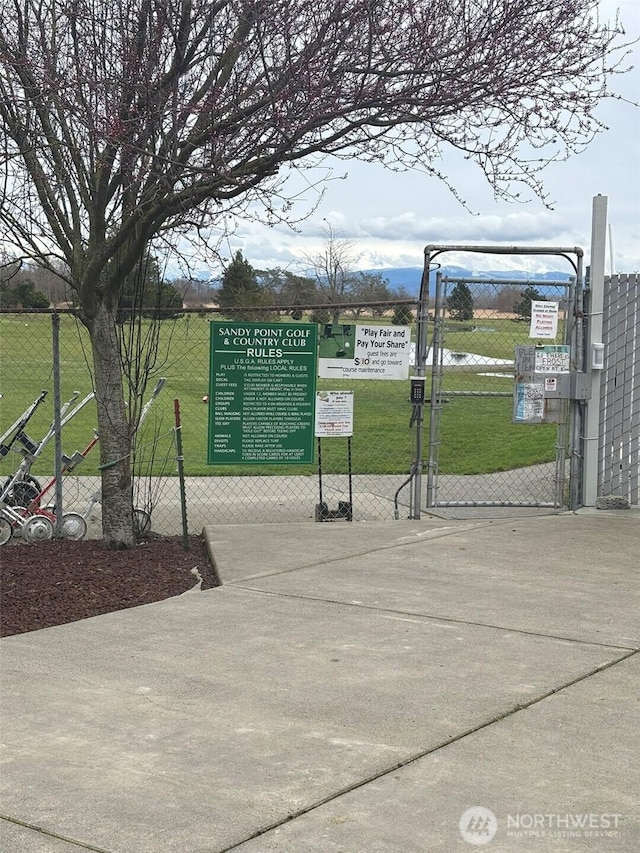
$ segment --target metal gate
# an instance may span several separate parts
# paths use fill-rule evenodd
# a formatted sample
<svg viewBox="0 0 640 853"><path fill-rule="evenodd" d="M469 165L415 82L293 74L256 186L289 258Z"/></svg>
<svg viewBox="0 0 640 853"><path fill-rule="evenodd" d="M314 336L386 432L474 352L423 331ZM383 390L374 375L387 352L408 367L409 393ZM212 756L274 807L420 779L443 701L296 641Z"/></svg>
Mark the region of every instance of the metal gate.
<svg viewBox="0 0 640 853"><path fill-rule="evenodd" d="M420 468L426 469L426 484L415 484L415 496L423 485L425 508L478 507L535 507L552 509L578 505L580 485L579 440L585 389L577 380L583 367L581 250L543 249L532 252L577 257L573 275L565 280L534 280L444 276L437 271L432 309L423 318L425 327L420 336L420 360L416 366L426 379L425 458ZM559 351L567 358L566 376L545 380L542 385L526 385L528 389L545 388L539 395L559 398L549 405L554 414L547 416L547 400L543 400L545 413L537 423L517 423L515 387L516 350ZM557 304L555 334L543 342L529 337L531 301ZM532 253L531 249L511 247L430 247L425 250L425 270L431 269L435 255L448 250L519 254ZM468 454L454 458L448 453L452 432L468 434ZM426 298L428 275L425 271L423 294Z"/></svg>

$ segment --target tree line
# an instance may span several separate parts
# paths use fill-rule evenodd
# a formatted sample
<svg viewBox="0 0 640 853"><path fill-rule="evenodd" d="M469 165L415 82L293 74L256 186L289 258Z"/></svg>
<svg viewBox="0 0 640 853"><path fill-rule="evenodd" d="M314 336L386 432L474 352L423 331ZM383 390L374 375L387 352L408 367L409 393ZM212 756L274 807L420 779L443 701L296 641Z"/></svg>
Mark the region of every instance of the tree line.
<svg viewBox="0 0 640 853"><path fill-rule="evenodd" d="M520 290L510 286L503 287L493 294L481 294L479 299L484 309L488 308L501 313L513 314L513 319L517 321L527 321L531 319L532 301L546 301L546 297L535 287L530 284ZM466 282L456 282L450 294L446 299L446 308L451 319L458 321L468 321L474 318L476 304L470 288Z"/></svg>
<svg viewBox="0 0 640 853"><path fill-rule="evenodd" d="M280 267L264 269L254 268L239 249L224 269L220 280L203 280L188 278L165 279L158 258L149 253L129 276L120 298L120 322L140 311L143 316L157 316L162 319L175 318L183 307L206 308L213 305L224 309L229 317L247 320L264 318L266 309L277 315L285 314L300 321L308 306L316 306L306 312L311 321L320 324L338 322L340 315L357 318L368 314L377 318L392 311L392 322L403 326L413 320L411 305L403 301L412 298L404 286L392 288L382 272L353 271L343 256L343 263L330 274L326 256L335 249L328 240L324 248L311 262L317 264L304 275ZM35 264L21 264L5 259L0 265L0 310L40 310L73 303L73 295L63 277ZM544 301L545 297L531 284L521 289L505 286L492 293L481 293L474 298L467 282L456 282L445 302L450 319L462 322L472 320L477 307L513 314L515 320L530 320L532 301Z"/></svg>

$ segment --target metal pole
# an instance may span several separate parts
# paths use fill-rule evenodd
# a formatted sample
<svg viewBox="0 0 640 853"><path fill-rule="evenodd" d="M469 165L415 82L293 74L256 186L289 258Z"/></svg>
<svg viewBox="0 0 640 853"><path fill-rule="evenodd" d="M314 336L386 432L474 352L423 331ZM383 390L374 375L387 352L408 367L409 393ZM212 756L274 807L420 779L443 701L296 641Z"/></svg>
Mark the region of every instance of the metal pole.
<svg viewBox="0 0 640 853"><path fill-rule="evenodd" d="M184 460L182 448L181 425L180 408L178 399L174 399L174 407L177 463L179 479L183 538L183 546L184 550L189 550L188 524L187 520L186 493L184 471Z"/></svg>
<svg viewBox="0 0 640 853"><path fill-rule="evenodd" d="M569 509L576 510L581 504L582 496L581 479L584 449L582 439L584 432L583 426L584 418L584 403L579 400L571 400L571 418L570 425L571 431L570 462L570 486ZM584 284L582 274L582 251L577 258L577 267L576 286L574 343L575 363L572 359L571 369L580 371L584 370L585 358L584 309L583 303L584 295Z"/></svg>
<svg viewBox="0 0 640 853"><path fill-rule="evenodd" d="M592 370L592 353L593 343L602 343L603 331L604 283L606 248L607 218L607 196L599 195L593 198L589 286L589 301L585 371L591 375L591 398L587 402L584 422L583 493L583 505L592 506L596 504L598 488L599 430L600 424L600 398L602 370Z"/></svg>
<svg viewBox="0 0 640 853"><path fill-rule="evenodd" d="M62 485L62 474L61 403L60 376L60 355L59 340L60 316L55 312L52 316L52 345L54 404L54 465L55 487L55 513L54 532L56 536L60 536L62 528L63 500Z"/></svg>
<svg viewBox="0 0 640 853"><path fill-rule="evenodd" d="M348 520L352 522L353 516L353 498L352 475L352 445L351 436L348 436L347 446L348 460L348 479L349 501L349 516Z"/></svg>
<svg viewBox="0 0 640 853"><path fill-rule="evenodd" d="M321 439L319 436L317 439L318 461L318 476L319 498L320 511L322 511L323 496L322 485L322 468L321 445Z"/></svg>
<svg viewBox="0 0 640 853"><path fill-rule="evenodd" d="M558 424L556 438L556 461L554 483L554 502L557 507L561 508L570 502L565 500L566 464L569 435L569 426L573 418L573 405L571 401L566 401L562 414L562 422ZM576 277L572 277L565 297L565 319L563 339L563 344L568 345L571 359L570 370L574 371L579 369L575 362L577 342L575 333L577 305L577 284Z"/></svg>
<svg viewBox="0 0 640 853"><path fill-rule="evenodd" d="M439 363L441 343L440 338L441 333L439 312L442 299L442 275L439 270L436 275L436 286L434 316L434 328L432 346L432 367L429 424L429 450L427 484L427 508L435 506L435 488L437 449L437 445L439 429L437 423L441 406L440 367Z"/></svg>
<svg viewBox="0 0 640 853"><path fill-rule="evenodd" d="M426 361L428 349L428 323L430 259L429 253L425 253L425 262L423 272L418 306L417 325L417 337L415 355L415 363L416 375L421 377L426 375ZM424 416L424 406L418 405L415 412L415 427L416 431L415 454L412 483L410 494L410 507L409 518L416 519L421 519L421 493Z"/></svg>

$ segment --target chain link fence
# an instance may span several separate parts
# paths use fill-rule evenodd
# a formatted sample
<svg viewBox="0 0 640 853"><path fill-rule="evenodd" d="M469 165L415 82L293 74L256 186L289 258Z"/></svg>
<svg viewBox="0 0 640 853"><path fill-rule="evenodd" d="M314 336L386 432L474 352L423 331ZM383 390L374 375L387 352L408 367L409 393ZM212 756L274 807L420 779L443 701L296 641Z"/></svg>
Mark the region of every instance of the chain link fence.
<svg viewBox="0 0 640 853"><path fill-rule="evenodd" d="M151 399L155 385L162 377L164 385L151 404L135 443L134 503L143 522L150 515L152 529L159 534L178 534L181 529L180 491L176 462L174 401L179 400L189 530L198 533L204 524L219 523L307 521L315 519L320 485L317 463L302 465L207 465L210 322L222 319L216 311L197 311L161 321L144 400ZM352 496L353 520L390 520L396 516L395 492L410 472L414 441L408 383L384 380L318 380L317 389L354 390L354 432L351 442L339 437L322 440L322 498L332 510ZM52 317L51 313L0 313L0 431L5 431L45 389L47 396L23 430L36 446L50 430L53 420ZM99 453L92 443L97 425L95 403L91 401L62 428L63 456L76 460L62 477L64 512L83 515L91 536L100 536L100 502ZM60 396L63 406L77 394L79 400L93 391L90 341L87 331L72 314L59 312ZM54 467L54 444L51 439L30 466L29 473L42 488L51 480ZM24 446L16 441L0 461L0 474L5 485L24 459ZM53 503L54 485L42 502ZM406 515L407 494L398 511ZM391 324L390 315L373 321Z"/></svg>
<svg viewBox="0 0 640 853"><path fill-rule="evenodd" d="M511 507L562 507L567 435L566 417L560 425L514 423L514 359L516 346L539 344L568 344L572 284L568 281L526 282L519 280L443 277L437 293L433 310L435 325L429 357L432 368L429 432L427 505L438 509L476 506ZM531 304L537 300L558 304L557 325L553 337L538 341L530 337Z"/></svg>
<svg viewBox="0 0 640 853"><path fill-rule="evenodd" d="M165 536L181 533L182 525L175 434L175 400L179 401L189 531L198 533L204 524L316 521L320 496L332 511L349 500L354 521L390 520L407 517L410 498L406 483L416 465L416 420L408 382L371 379L317 379L317 390L354 391L354 426L352 440L340 437L322 439L322 481L316 461L306 465L207 465L210 322L221 320L220 312L199 310L162 320L149 365L149 378L143 401L150 401L160 379L164 380L136 438L134 502L141 525ZM442 348L435 410L425 405L423 447L431 447L439 500L542 503L553 499L557 435L555 426L519 426L511 423L514 345L527 341L528 324L515 310L525 286L485 281L472 289L472 317L449 286L440 312ZM53 325L51 313L8 313L0 313L0 434L6 431L44 390L48 393L22 431L36 444L49 432L53 419ZM93 399L62 427L62 448L67 467L60 486L52 484L41 505L52 503L56 487L62 490L64 512L83 517L90 536L100 536L100 459L94 441L97 424ZM61 405L93 392L91 350L87 331L71 313L58 312ZM50 441L28 468L40 489L52 482L54 441ZM16 440L0 458L0 474L5 484L24 459L24 447ZM392 325L392 311L359 306L359 317L348 316L344 322ZM563 285L535 283L540 298L564 299ZM563 334L564 309L561 302L559 340ZM142 326L149 330L153 321L146 319ZM309 322L308 310L299 322ZM413 310L412 341L416 336ZM434 335L431 321L427 339Z"/></svg>

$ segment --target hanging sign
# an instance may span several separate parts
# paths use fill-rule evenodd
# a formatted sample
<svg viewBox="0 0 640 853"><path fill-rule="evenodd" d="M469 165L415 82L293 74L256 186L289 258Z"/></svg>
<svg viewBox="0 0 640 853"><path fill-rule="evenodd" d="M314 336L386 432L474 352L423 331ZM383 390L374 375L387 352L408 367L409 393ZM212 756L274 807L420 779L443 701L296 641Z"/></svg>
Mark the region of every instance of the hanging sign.
<svg viewBox="0 0 640 853"><path fill-rule="evenodd" d="M570 372L570 349L568 345L545 345L543 346L535 347L534 362L534 373L542 373L557 374Z"/></svg>
<svg viewBox="0 0 640 853"><path fill-rule="evenodd" d="M353 421L354 395L352 391L318 391L316 395L315 437L348 436L353 436Z"/></svg>
<svg viewBox="0 0 640 853"><path fill-rule="evenodd" d="M411 339L411 326L331 324L325 324L319 342L319 374L320 378L341 379L407 379L409 374Z"/></svg>
<svg viewBox="0 0 640 853"><path fill-rule="evenodd" d="M544 419L544 385L540 383L532 383L527 382L516 384L515 389L514 412L514 422L541 423Z"/></svg>
<svg viewBox="0 0 640 853"><path fill-rule="evenodd" d="M529 335L530 338L543 339L555 339L557 335L559 308L559 303L550 301L540 301L532 300L531 305L531 317Z"/></svg>
<svg viewBox="0 0 640 853"><path fill-rule="evenodd" d="M210 336L210 367L208 464L261 463L303 463L314 462L314 420L317 348L317 326L313 324L297 324L226 322L212 322Z"/></svg>

